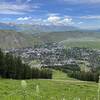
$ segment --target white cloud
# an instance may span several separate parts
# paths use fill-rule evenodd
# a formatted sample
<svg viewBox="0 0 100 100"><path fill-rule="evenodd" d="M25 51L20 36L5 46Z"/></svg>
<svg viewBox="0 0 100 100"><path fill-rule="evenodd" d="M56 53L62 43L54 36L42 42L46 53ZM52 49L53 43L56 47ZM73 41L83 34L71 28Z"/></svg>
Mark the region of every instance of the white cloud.
<svg viewBox="0 0 100 100"><path fill-rule="evenodd" d="M0 4L0 10L12 10L12 11L16 11L16 10L19 11L19 10L25 10L26 9L26 10L30 8L27 5L7 4L8 3ZM27 8L27 9L26 8Z"/></svg>
<svg viewBox="0 0 100 100"><path fill-rule="evenodd" d="M61 14L58 13L48 13L47 16L57 16Z"/></svg>
<svg viewBox="0 0 100 100"><path fill-rule="evenodd" d="M71 17L67 16L63 17L52 15L50 16L49 16L46 18L33 18L30 16L26 17L28 16L22 17L17 18L17 21L20 23L28 23L32 24L45 25L58 25L56 26L62 25L66 25L64 26L69 25L73 25L74 23Z"/></svg>
<svg viewBox="0 0 100 100"><path fill-rule="evenodd" d="M31 2L31 0L27 0L26 3Z"/></svg>
<svg viewBox="0 0 100 100"><path fill-rule="evenodd" d="M20 17L16 19L19 21L24 21L31 20L33 18L31 17Z"/></svg>
<svg viewBox="0 0 100 100"><path fill-rule="evenodd" d="M89 15L87 16L82 16L78 18L87 19L100 19L100 15Z"/></svg>
<svg viewBox="0 0 100 100"><path fill-rule="evenodd" d="M73 19L67 16L65 17L53 16L49 16L47 20L49 23L56 25L70 25L75 23L71 20Z"/></svg>
<svg viewBox="0 0 100 100"><path fill-rule="evenodd" d="M14 11L6 10L2 10L4 11L0 11L0 14L6 14L17 15L21 15L26 13L22 12Z"/></svg>
<svg viewBox="0 0 100 100"><path fill-rule="evenodd" d="M44 19L38 18L33 18L30 16L26 16L24 17L20 17L16 19L16 23L31 24L36 24L41 25L39 24L44 24L43 20L44 22Z"/></svg>
<svg viewBox="0 0 100 100"><path fill-rule="evenodd" d="M82 22L78 22L79 25L84 23Z"/></svg>
<svg viewBox="0 0 100 100"><path fill-rule="evenodd" d="M39 8L37 4L36 6L35 3L33 6L25 4L22 4L18 5L20 4L7 3L3 2L5 3L0 3L0 14L25 14L26 12L30 12L35 10L35 9ZM20 1L21 0L19 0L19 1Z"/></svg>
<svg viewBox="0 0 100 100"><path fill-rule="evenodd" d="M60 17L56 16L50 16L50 18L49 16L47 20L50 22L55 24L59 22L60 21Z"/></svg>
<svg viewBox="0 0 100 100"><path fill-rule="evenodd" d="M100 3L100 0L62 0L68 3L72 3L73 5L73 3L80 4L86 3L91 4L96 4Z"/></svg>
<svg viewBox="0 0 100 100"><path fill-rule="evenodd" d="M70 24L70 25L75 23L72 21L72 18L64 18L61 22L61 23L67 25L65 24Z"/></svg>

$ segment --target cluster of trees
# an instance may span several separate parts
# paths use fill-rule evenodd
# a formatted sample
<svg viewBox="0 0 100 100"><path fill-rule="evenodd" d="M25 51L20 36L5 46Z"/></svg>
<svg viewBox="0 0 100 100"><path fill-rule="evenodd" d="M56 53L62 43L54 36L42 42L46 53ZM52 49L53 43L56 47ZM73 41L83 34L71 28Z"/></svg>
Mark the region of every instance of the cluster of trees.
<svg viewBox="0 0 100 100"><path fill-rule="evenodd" d="M56 66L42 66L42 68L49 68L62 71L63 72L67 73L71 71L80 71L80 67L76 64L67 64L69 65Z"/></svg>
<svg viewBox="0 0 100 100"><path fill-rule="evenodd" d="M91 72L77 71L73 72L75 71L68 73L68 76L72 77L73 78L74 78L85 81L93 81L98 82L99 80L99 75L100 74Z"/></svg>
<svg viewBox="0 0 100 100"><path fill-rule="evenodd" d="M1 48L0 51L0 77L4 78L19 79L27 79L38 78L42 78L51 79L52 77L52 70L48 69L40 68L41 69L36 68L32 68L28 65L27 64L23 64L20 58L21 57L17 57L13 56L10 54L9 53L5 54L1 51Z"/></svg>
<svg viewBox="0 0 100 100"><path fill-rule="evenodd" d="M81 71L80 67L76 64L77 65L73 65L59 66L49 66L49 68L50 68L62 71L63 72L67 73L68 76L73 78L85 81L93 81L98 82L99 80L99 74L98 69L95 69L95 72L91 70L87 72L83 71ZM48 66L46 67L42 67L44 68L48 68Z"/></svg>

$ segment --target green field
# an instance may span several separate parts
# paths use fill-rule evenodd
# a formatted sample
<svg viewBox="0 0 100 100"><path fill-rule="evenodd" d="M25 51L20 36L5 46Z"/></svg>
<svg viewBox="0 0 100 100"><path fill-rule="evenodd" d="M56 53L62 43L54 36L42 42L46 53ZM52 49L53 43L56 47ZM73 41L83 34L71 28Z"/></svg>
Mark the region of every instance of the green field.
<svg viewBox="0 0 100 100"><path fill-rule="evenodd" d="M89 48L100 49L100 41L69 41L62 43L66 46L65 47L69 48L67 47L82 47Z"/></svg>
<svg viewBox="0 0 100 100"><path fill-rule="evenodd" d="M98 100L97 98L97 94L98 84L90 82L86 82L75 80L68 78L68 76L64 73L58 71L54 71L53 79L51 80L40 80L42 79L35 80L37 79L31 80L26 80L27 84L27 86L25 90L22 88L21 84L21 80L14 80L0 79L0 100ZM37 87L38 85L38 89L37 91Z"/></svg>

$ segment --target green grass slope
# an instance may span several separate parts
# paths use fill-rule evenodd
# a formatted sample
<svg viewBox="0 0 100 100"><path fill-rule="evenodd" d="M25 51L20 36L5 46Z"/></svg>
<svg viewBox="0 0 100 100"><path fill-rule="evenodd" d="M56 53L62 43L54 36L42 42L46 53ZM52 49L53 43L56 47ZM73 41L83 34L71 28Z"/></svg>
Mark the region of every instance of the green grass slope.
<svg viewBox="0 0 100 100"><path fill-rule="evenodd" d="M0 79L0 100L97 100L97 94L98 84L90 82L86 82L75 80L77 81L73 80L71 80L65 75L67 74L58 71L54 71L55 75L52 77L55 79L49 80L43 80L39 79L37 80L26 80L27 84L27 86L24 91L21 85L21 81L19 80L12 80ZM65 78L62 78L63 77Z"/></svg>
<svg viewBox="0 0 100 100"><path fill-rule="evenodd" d="M63 43L66 48L73 47L80 47L89 48L100 49L100 41L98 40L94 40L96 41L67 41Z"/></svg>
<svg viewBox="0 0 100 100"><path fill-rule="evenodd" d="M74 80L72 81L76 80L72 78L69 78L67 74L61 71L57 70L53 70L53 79L56 80Z"/></svg>
<svg viewBox="0 0 100 100"><path fill-rule="evenodd" d="M98 32L92 32L78 31L67 31L63 32L50 32L46 33L34 34L36 37L42 41L46 42L47 41L51 41L55 42L53 41L59 42L70 39L77 39L75 40L80 39L88 38L86 39L91 38L96 39L100 39L100 33Z"/></svg>
<svg viewBox="0 0 100 100"><path fill-rule="evenodd" d="M9 48L18 48L25 47L34 46L34 44L40 44L46 42L58 42L62 43L67 47L83 47L96 48L100 48L100 33L98 32L85 32L75 31L59 32L42 33L33 34L22 32L24 33L14 31L12 30L0 30L0 48L4 49Z"/></svg>
<svg viewBox="0 0 100 100"><path fill-rule="evenodd" d="M34 34L34 37L38 38L36 39L40 41L37 42L58 42L65 45L67 47L82 47L91 48L95 48L100 49L100 33L98 32L92 32L78 31L68 31L64 32L52 32L46 33Z"/></svg>

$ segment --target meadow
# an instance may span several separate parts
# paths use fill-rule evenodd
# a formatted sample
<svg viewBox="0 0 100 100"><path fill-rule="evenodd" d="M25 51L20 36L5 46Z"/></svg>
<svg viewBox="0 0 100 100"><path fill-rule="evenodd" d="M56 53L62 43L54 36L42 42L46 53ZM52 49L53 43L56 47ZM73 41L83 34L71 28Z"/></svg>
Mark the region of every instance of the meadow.
<svg viewBox="0 0 100 100"><path fill-rule="evenodd" d="M62 43L64 44L66 48L71 47L80 47L84 48L82 47L87 48L100 49L100 41L99 40L95 41L97 40L93 41L87 41L89 40L85 41L81 40L83 41L69 41Z"/></svg>
<svg viewBox="0 0 100 100"><path fill-rule="evenodd" d="M54 71L53 78L52 80L38 79L30 80L26 80L27 85L24 89L21 85L21 80L4 79L0 79L0 100L98 100L98 85L97 83L89 82L85 82L69 78L66 74L58 71Z"/></svg>

